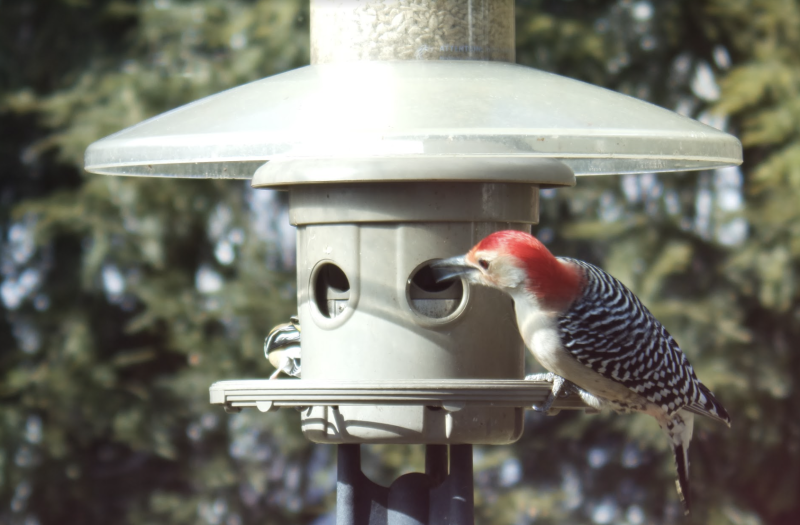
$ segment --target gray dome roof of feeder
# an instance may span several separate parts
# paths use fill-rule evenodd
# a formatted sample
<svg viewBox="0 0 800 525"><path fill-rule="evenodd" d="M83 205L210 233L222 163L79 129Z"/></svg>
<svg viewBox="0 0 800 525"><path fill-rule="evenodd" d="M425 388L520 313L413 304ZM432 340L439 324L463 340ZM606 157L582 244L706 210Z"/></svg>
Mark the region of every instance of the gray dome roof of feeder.
<svg viewBox="0 0 800 525"><path fill-rule="evenodd" d="M608 174L706 169L742 163L741 144L735 137L691 119L634 98L568 78L509 63L481 61L364 61L311 65L241 86L203 99L142 122L92 144L85 153L87 171L115 175L221 178L251 178L258 167L275 158L390 157L453 157L536 158L559 159L577 175ZM258 181L275 186L299 181Z"/></svg>

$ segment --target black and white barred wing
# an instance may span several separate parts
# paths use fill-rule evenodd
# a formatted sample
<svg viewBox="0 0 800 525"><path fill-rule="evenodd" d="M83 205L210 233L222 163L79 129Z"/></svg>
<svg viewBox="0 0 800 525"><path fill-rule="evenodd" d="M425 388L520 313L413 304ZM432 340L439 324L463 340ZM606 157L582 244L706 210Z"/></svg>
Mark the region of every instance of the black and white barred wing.
<svg viewBox="0 0 800 525"><path fill-rule="evenodd" d="M598 267L578 260L567 259L585 269L587 284L582 295L559 320L562 344L579 362L606 377L621 383L663 409L670 415L683 408L730 424L729 416L707 388L700 383L687 359L675 341L663 326L630 290L619 281Z"/></svg>

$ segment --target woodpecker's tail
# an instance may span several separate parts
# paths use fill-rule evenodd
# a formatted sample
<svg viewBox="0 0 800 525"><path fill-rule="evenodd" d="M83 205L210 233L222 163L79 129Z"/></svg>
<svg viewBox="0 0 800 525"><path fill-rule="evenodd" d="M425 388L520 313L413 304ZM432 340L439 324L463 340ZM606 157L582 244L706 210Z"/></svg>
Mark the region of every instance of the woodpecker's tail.
<svg viewBox="0 0 800 525"><path fill-rule="evenodd" d="M674 446L674 452L677 469L677 473L676 488L684 506L684 514L689 516L691 508L691 498L689 486L688 471L689 466L688 455L688 451L681 445Z"/></svg>
<svg viewBox="0 0 800 525"><path fill-rule="evenodd" d="M674 453L677 470L677 474L676 487L680 498L684 506L684 514L689 515L691 507L691 497L689 483L689 462L688 453L693 431L693 423L694 415L686 410L680 410L670 419L660 425L668 436Z"/></svg>

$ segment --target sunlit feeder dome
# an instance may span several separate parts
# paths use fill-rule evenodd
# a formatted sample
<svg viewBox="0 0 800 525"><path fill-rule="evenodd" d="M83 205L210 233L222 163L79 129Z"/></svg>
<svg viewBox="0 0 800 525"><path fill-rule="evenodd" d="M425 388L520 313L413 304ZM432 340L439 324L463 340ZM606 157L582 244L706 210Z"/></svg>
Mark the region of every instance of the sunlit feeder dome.
<svg viewBox="0 0 800 525"><path fill-rule="evenodd" d="M465 61L363 61L312 65L260 80L199 100L126 129L92 144L86 152L86 169L91 172L114 175L249 179L267 161L280 158L488 158L507 159L538 158L559 159L577 175L586 175L708 169L742 163L741 143L733 136L660 107L606 89L523 66L503 62ZM292 181L262 181L265 185L281 186Z"/></svg>

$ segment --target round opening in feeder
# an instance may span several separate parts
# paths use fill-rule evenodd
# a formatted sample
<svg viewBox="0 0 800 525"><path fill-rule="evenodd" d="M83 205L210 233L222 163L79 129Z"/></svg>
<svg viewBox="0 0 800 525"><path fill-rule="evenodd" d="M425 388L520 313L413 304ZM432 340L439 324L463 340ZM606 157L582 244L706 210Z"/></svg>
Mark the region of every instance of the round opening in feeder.
<svg viewBox="0 0 800 525"><path fill-rule="evenodd" d="M459 312L461 306L464 302L464 285L461 279L454 279L440 282L436 280L435 274L430 265L432 261L428 261L415 269L412 273L407 286L407 298L412 309L417 313L427 318L436 319L444 319L453 316Z"/></svg>
<svg viewBox="0 0 800 525"><path fill-rule="evenodd" d="M324 317L332 319L335 318L344 312L348 304L350 297L350 283L346 275L341 268L332 263L324 263L318 269L313 277L314 295L315 303L319 311Z"/></svg>

